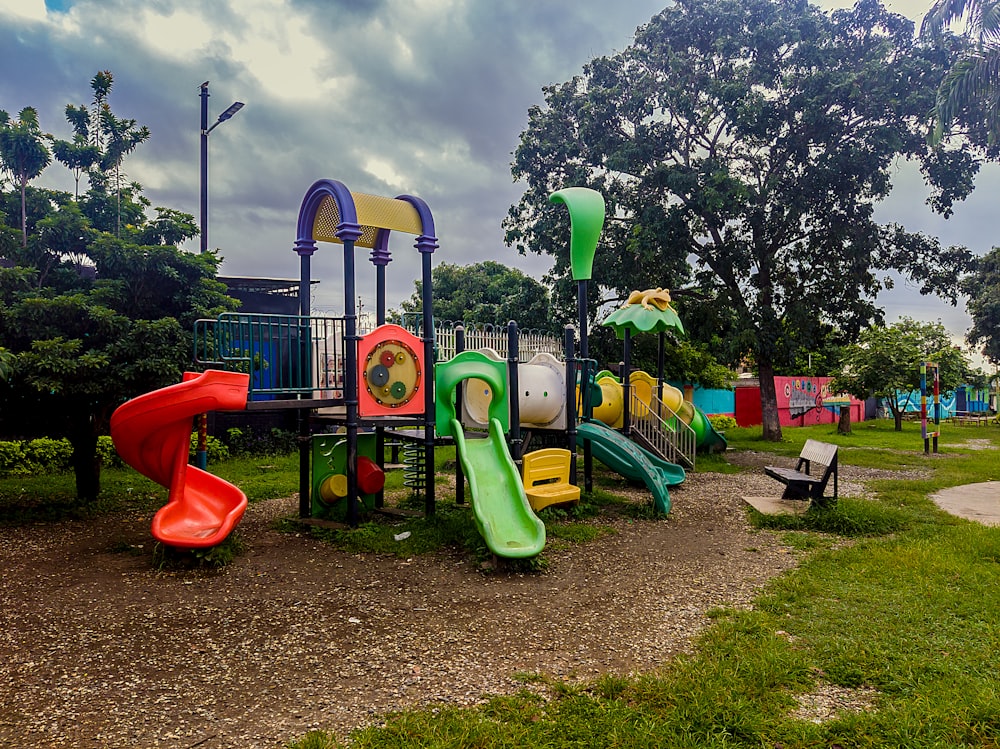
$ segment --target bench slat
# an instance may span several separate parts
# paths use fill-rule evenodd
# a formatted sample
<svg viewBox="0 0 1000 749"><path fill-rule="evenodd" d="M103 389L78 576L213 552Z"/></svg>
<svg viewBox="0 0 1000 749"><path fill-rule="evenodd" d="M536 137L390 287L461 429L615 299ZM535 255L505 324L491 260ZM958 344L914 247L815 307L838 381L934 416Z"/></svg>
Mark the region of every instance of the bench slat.
<svg viewBox="0 0 1000 749"><path fill-rule="evenodd" d="M829 466L835 460L837 453L837 446L832 444L820 442L812 439L808 439L803 447L799 457L808 461L818 463L824 466Z"/></svg>

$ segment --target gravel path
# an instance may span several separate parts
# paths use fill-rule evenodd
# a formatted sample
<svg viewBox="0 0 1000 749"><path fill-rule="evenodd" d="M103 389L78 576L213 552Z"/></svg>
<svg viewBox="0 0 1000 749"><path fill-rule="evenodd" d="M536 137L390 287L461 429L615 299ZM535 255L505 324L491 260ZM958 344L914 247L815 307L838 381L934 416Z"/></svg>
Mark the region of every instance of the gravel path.
<svg viewBox="0 0 1000 749"><path fill-rule="evenodd" d="M272 519L296 513L295 497L252 505L240 529L250 551L220 572L160 572L152 567L148 517L142 516L0 530L0 746L37 747L276 748L316 727L344 734L390 710L431 703L470 704L521 688L517 673L540 672L561 679L589 679L600 673L649 672L685 649L709 621L704 612L716 606L747 606L767 580L794 565L797 557L771 534L750 529L741 496L776 492L776 483L753 471L734 475L695 473L673 491L671 516L659 521L614 520L614 532L582 545L551 543L544 552L551 565L544 574L484 573L464 558L442 553L409 559L346 554L302 535L278 533ZM645 504L647 492L622 486L622 492ZM841 493L853 492L847 469L842 469ZM136 554L115 550L135 546Z"/></svg>

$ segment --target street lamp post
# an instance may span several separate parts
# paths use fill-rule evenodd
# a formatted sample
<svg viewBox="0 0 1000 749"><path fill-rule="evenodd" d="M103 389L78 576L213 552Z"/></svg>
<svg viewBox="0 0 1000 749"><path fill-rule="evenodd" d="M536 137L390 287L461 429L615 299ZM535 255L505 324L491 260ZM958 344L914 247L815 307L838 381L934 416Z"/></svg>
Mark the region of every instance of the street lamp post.
<svg viewBox="0 0 1000 749"><path fill-rule="evenodd" d="M225 110L209 128L208 115L209 81L205 81L200 87L201 108L200 129L200 253L204 253L208 248L208 136L213 129L230 118L243 108L244 103L236 101ZM198 440L196 454L196 466L204 471L207 465L207 413L201 413L198 422Z"/></svg>
<svg viewBox="0 0 1000 749"><path fill-rule="evenodd" d="M235 101L223 112L219 115L215 123L208 125L208 115L209 81L205 81L200 87L201 108L200 135L200 252L204 253L208 248L208 137L211 131L220 124L230 119L245 106L243 102Z"/></svg>

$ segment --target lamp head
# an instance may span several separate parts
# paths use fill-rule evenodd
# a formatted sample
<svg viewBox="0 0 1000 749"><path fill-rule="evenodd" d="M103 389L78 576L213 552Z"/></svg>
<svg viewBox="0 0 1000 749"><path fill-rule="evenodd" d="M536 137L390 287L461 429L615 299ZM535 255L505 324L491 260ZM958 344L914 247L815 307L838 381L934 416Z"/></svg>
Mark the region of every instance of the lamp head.
<svg viewBox="0 0 1000 749"><path fill-rule="evenodd" d="M232 104L223 112L218 117L218 122L222 122L227 120L234 116L238 111L244 107L244 103L237 101Z"/></svg>

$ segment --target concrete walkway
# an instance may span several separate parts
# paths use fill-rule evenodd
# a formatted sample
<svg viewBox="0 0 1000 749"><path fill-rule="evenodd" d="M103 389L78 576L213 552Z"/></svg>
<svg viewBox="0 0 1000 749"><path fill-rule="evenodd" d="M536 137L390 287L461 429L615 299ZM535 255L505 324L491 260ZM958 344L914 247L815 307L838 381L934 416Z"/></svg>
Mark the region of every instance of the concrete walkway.
<svg viewBox="0 0 1000 749"><path fill-rule="evenodd" d="M952 487L938 492L930 497L939 508L953 515L977 522L987 526L1000 526L1000 480ZM802 514L809 508L809 502L798 500L788 500L771 497L743 497L745 502L763 514Z"/></svg>
<svg viewBox="0 0 1000 749"><path fill-rule="evenodd" d="M951 514L990 526L1000 526L1000 481L985 482L947 488L936 493L930 497L939 508Z"/></svg>

